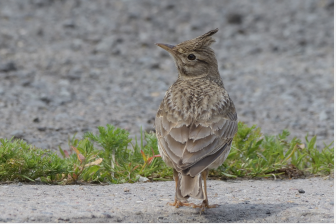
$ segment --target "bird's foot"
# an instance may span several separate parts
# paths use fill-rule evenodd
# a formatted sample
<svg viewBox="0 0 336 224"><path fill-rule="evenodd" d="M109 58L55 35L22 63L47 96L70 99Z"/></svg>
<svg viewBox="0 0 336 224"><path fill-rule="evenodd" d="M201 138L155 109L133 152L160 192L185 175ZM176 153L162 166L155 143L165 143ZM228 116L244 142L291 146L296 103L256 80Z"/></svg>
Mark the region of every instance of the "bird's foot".
<svg viewBox="0 0 336 224"><path fill-rule="evenodd" d="M184 206L186 206L194 208L200 208L200 213L204 212L206 207L207 209L211 208L215 208L220 206L217 204L209 205L208 201L206 200L204 200L201 204L197 205L193 203L183 202L176 200L172 203L167 203L168 205L173 206L177 208Z"/></svg>
<svg viewBox="0 0 336 224"><path fill-rule="evenodd" d="M168 205L173 206L177 208L184 206L186 206L196 208L193 206L196 206L194 203L182 202L178 200L174 199L176 200L172 203L167 203Z"/></svg>
<svg viewBox="0 0 336 224"><path fill-rule="evenodd" d="M199 205L198 205L191 203L189 203L194 205L190 207L196 208L200 208L200 214L205 211L205 208L209 209L210 208L215 208L220 206L217 204L209 205L208 201L207 200L203 200L203 202Z"/></svg>

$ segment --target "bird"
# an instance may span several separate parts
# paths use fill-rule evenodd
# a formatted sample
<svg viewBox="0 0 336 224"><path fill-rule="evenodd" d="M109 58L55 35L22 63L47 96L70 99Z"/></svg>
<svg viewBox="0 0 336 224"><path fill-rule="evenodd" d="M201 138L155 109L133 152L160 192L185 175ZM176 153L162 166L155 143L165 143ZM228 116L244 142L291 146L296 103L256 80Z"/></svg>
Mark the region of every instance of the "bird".
<svg viewBox="0 0 336 224"><path fill-rule="evenodd" d="M173 178L175 182L175 201L167 204L177 207L186 206L197 208L202 212L206 209L218 207L217 204L210 205L208 200L206 180L209 174L209 170L218 168L225 160L229 154L233 138L238 129L237 122L237 114L234 104L225 88L218 69L218 63L214 51L210 46L215 41L212 36L219 30L217 28L193 39L185 41L176 45L160 43L155 44L167 51L174 59L178 72L177 80L172 84L166 92L157 112L155 119L155 124L156 136L158 140L158 147L161 157L168 167L173 168ZM203 200L199 205L187 202L189 197Z"/></svg>

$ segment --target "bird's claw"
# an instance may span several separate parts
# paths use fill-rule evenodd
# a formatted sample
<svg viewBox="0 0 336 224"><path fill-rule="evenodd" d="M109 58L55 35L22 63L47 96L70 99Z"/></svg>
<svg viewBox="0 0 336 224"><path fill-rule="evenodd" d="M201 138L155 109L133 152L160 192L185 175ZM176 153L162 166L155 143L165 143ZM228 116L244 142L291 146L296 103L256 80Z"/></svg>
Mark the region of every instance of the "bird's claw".
<svg viewBox="0 0 336 224"><path fill-rule="evenodd" d="M215 208L220 206L217 204L209 205L208 201L204 200L200 205L193 204L193 206L191 207L196 208L200 208L200 214L205 211L205 208L209 209L210 208Z"/></svg>
<svg viewBox="0 0 336 224"><path fill-rule="evenodd" d="M171 206L174 206L176 208L183 207L181 206L186 206L196 208L197 206L197 205L193 203L183 202L176 200L175 201L171 203L171 202L166 203Z"/></svg>
<svg viewBox="0 0 336 224"><path fill-rule="evenodd" d="M220 206L217 204L209 205L209 204L205 199L201 204L197 205L193 203L183 202L176 200L175 201L171 203L172 202L167 203L168 205L173 206L176 208L183 207L181 206L186 206L194 208L199 208L201 209L200 212L201 213L205 211L205 208L209 209L210 208L215 208Z"/></svg>

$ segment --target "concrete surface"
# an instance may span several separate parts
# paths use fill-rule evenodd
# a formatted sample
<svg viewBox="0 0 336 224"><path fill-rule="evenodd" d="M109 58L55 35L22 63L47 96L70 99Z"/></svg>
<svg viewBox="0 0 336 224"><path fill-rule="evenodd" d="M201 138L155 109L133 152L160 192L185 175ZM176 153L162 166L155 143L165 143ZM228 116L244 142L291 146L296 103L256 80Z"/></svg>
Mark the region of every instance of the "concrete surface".
<svg viewBox="0 0 336 224"><path fill-rule="evenodd" d="M210 180L208 190L210 204L220 204L218 208L209 209L200 215L199 210L188 207L174 208L166 204L174 200L174 181L165 182L145 183L99 186L79 185L59 186L10 184L0 186L0 222L289 222L293 223L298 222L334 222L334 181L326 178L311 178L309 179L279 180L252 180L224 181ZM195 203L201 202L196 200L190 200ZM306 193L298 193L302 190Z"/></svg>

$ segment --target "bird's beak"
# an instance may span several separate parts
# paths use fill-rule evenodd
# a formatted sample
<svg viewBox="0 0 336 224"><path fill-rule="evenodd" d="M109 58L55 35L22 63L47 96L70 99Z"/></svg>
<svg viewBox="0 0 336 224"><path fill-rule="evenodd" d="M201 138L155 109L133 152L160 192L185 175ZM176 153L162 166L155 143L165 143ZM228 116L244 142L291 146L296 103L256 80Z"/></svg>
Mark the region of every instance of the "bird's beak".
<svg viewBox="0 0 336 224"><path fill-rule="evenodd" d="M156 43L156 45L160 47L169 52L171 52L171 50L176 46L173 45L160 43Z"/></svg>

